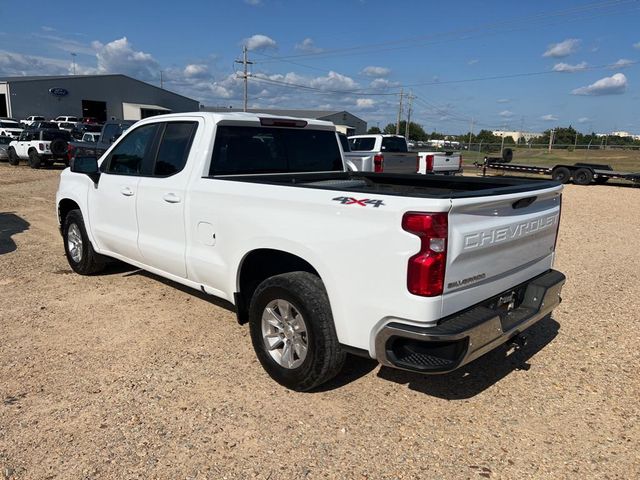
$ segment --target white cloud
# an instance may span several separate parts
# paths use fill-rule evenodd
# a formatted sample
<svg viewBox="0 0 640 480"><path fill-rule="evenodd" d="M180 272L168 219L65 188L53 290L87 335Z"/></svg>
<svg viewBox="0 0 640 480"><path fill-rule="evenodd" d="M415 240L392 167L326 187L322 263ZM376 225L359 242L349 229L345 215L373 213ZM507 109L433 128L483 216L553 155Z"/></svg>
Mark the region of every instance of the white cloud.
<svg viewBox="0 0 640 480"><path fill-rule="evenodd" d="M380 89L392 87L398 85L398 82L393 82L387 79L383 78L379 78L372 80L369 85L371 88L376 89Z"/></svg>
<svg viewBox="0 0 640 480"><path fill-rule="evenodd" d="M244 4L245 3L251 6L258 6L262 4L262 0L244 0Z"/></svg>
<svg viewBox="0 0 640 480"><path fill-rule="evenodd" d="M549 45L547 50L543 54L544 57L549 57L558 58L565 57L575 52L580 44L581 41L578 39L567 39L559 43Z"/></svg>
<svg viewBox="0 0 640 480"><path fill-rule="evenodd" d="M306 38L300 43L295 45L294 48L299 51L310 53L318 53L323 51L322 49L316 46L311 38Z"/></svg>
<svg viewBox="0 0 640 480"><path fill-rule="evenodd" d="M208 68L205 64L188 64L184 69L183 73L185 77L190 78L201 78L209 75Z"/></svg>
<svg viewBox="0 0 640 480"><path fill-rule="evenodd" d="M500 98L502 99L497 99L496 102L502 104L510 103L511 101L511 99L507 98Z"/></svg>
<svg viewBox="0 0 640 480"><path fill-rule="evenodd" d="M68 53L94 55L95 51L90 44L80 42L74 39L66 38L62 36L53 34L54 30L43 30L45 33L34 33L33 36L41 40L45 44Z"/></svg>
<svg viewBox="0 0 640 480"><path fill-rule="evenodd" d="M583 95L590 96L607 95L622 94L626 91L627 85L627 79L625 75L621 73L617 73L609 77L603 78L587 86L574 89L571 93L575 95Z"/></svg>
<svg viewBox="0 0 640 480"><path fill-rule="evenodd" d="M150 54L134 50L126 37L105 44L95 41L91 44L96 51L97 65L96 73L120 73L144 80L149 80L157 78L161 69L159 64Z"/></svg>
<svg viewBox="0 0 640 480"><path fill-rule="evenodd" d="M620 59L610 66L610 68L615 69L619 69L628 67L637 63L638 62L631 60L622 58Z"/></svg>
<svg viewBox="0 0 640 480"><path fill-rule="evenodd" d="M558 121L558 117L552 114L548 114L540 117L541 120L546 121Z"/></svg>
<svg viewBox="0 0 640 480"><path fill-rule="evenodd" d="M271 48L273 49L277 48L277 43L271 38L265 35L260 34L256 34L248 38L244 39L242 43L247 46L248 50L254 50L267 49Z"/></svg>
<svg viewBox="0 0 640 480"><path fill-rule="evenodd" d="M633 47L637 49L640 49L640 42L636 42L638 43L633 44Z"/></svg>
<svg viewBox="0 0 640 480"><path fill-rule="evenodd" d="M590 118L588 117L579 117L577 121L582 124L590 121Z"/></svg>
<svg viewBox="0 0 640 480"><path fill-rule="evenodd" d="M508 110L504 110L500 112L499 115L504 118L509 118L513 116L514 114L512 111Z"/></svg>
<svg viewBox="0 0 640 480"><path fill-rule="evenodd" d="M479 63L479 59L472 59L467 62L468 65L474 65L478 63Z"/></svg>
<svg viewBox="0 0 640 480"><path fill-rule="evenodd" d="M391 72L389 68L377 66L368 66L363 69L361 73L364 75L374 77L384 77L388 76Z"/></svg>
<svg viewBox="0 0 640 480"><path fill-rule="evenodd" d="M61 60L37 56L28 55L2 50L0 50L0 71L2 75L9 76L40 75L65 75L71 73L71 64L70 60Z"/></svg>
<svg viewBox="0 0 640 480"><path fill-rule="evenodd" d="M585 70L588 64L584 61L577 64L573 65L565 63L558 63L554 65L553 70L556 72L573 73Z"/></svg>
<svg viewBox="0 0 640 480"><path fill-rule="evenodd" d="M358 98L356 101L356 107L360 109L370 109L374 107L375 103L375 101L371 99L367 98Z"/></svg>
<svg viewBox="0 0 640 480"><path fill-rule="evenodd" d="M349 77L333 71L330 71L327 76L314 78L310 83L310 86L326 90L344 90L356 88L357 84L354 80Z"/></svg>

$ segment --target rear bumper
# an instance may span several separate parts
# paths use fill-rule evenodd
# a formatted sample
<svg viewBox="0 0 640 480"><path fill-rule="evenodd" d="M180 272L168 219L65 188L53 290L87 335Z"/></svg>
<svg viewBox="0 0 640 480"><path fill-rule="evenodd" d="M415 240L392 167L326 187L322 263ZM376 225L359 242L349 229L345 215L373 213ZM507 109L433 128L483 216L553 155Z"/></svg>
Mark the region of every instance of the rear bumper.
<svg viewBox="0 0 640 480"><path fill-rule="evenodd" d="M516 336L549 314L561 301L560 293L566 279L562 273L554 270L549 271L529 281L468 309L443 319L434 327L421 327L393 322L386 325L378 332L375 341L377 360L384 365L402 369L431 374L450 372L474 360ZM506 297L513 298L518 306L508 311L498 307Z"/></svg>

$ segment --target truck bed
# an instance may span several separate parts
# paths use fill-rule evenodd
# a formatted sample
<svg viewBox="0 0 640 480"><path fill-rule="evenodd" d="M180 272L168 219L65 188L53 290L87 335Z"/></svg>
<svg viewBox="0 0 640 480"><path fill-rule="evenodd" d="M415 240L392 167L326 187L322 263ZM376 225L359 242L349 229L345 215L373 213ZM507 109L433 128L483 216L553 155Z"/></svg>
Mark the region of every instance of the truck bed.
<svg viewBox="0 0 640 480"><path fill-rule="evenodd" d="M407 196L427 198L456 198L477 197L517 193L557 186L556 182L545 180L514 178L450 177L444 177L432 175L422 176L411 174L394 174L355 172L326 172L328 173L272 174L224 176L207 177L224 180L288 186L302 188L307 188L398 196Z"/></svg>

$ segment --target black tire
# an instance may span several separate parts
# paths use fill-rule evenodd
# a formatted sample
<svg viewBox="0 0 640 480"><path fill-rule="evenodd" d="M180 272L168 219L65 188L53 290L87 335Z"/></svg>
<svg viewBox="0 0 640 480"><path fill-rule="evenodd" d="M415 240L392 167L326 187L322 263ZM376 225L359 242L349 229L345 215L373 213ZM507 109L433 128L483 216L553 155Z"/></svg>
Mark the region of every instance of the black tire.
<svg viewBox="0 0 640 480"><path fill-rule="evenodd" d="M249 313L250 332L254 349L262 366L275 381L288 388L298 391L307 391L326 382L339 373L347 355L340 347L336 333L328 297L322 281L315 275L305 272L292 272L271 277L261 283L257 288L250 302ZM267 305L276 300L285 300L302 316L306 332L307 351L302 363L295 368L287 368L279 364L272 356L267 348L262 330L262 317Z"/></svg>
<svg viewBox="0 0 640 480"><path fill-rule="evenodd" d="M558 167L554 168L551 175L553 180L558 182L562 184L566 184L570 180L571 176L570 170L566 167Z"/></svg>
<svg viewBox="0 0 640 480"><path fill-rule="evenodd" d="M67 152L68 148L68 144L64 139L58 138L51 141L50 145L50 149L53 155L58 156L64 156Z"/></svg>
<svg viewBox="0 0 640 480"><path fill-rule="evenodd" d="M510 148L505 148L502 153L502 162L505 163L509 163L512 161L513 157L513 150Z"/></svg>
<svg viewBox="0 0 640 480"><path fill-rule="evenodd" d="M83 275L91 275L100 272L104 267L107 262L107 258L96 253L93 248L87 235L82 215L80 209L74 209L67 214L63 221L63 240L66 257L71 268L77 273ZM70 249L70 231L73 231L74 225L79 232L82 244L80 256L75 258Z"/></svg>
<svg viewBox="0 0 640 480"><path fill-rule="evenodd" d="M9 159L9 163L14 166L17 166L19 163L19 158L17 154L13 148L9 148L8 153Z"/></svg>
<svg viewBox="0 0 640 480"><path fill-rule="evenodd" d="M28 154L29 158L29 166L34 169L36 169L40 167L42 162L42 160L40 156L36 151L32 149L33 150L29 150Z"/></svg>
<svg viewBox="0 0 640 480"><path fill-rule="evenodd" d="M573 179L574 184L579 185L589 185L593 179L593 175L592 171L586 168L579 168L574 172Z"/></svg>

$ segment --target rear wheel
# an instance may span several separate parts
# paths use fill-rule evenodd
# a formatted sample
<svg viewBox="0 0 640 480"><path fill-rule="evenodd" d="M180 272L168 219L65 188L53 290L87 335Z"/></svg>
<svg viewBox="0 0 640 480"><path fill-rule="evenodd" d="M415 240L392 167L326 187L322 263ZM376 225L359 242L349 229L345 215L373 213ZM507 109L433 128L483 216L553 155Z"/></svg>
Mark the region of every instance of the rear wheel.
<svg viewBox="0 0 640 480"><path fill-rule="evenodd" d="M558 167L554 168L551 175L553 180L558 182L562 184L566 184L571 178L571 173L569 169L565 167Z"/></svg>
<svg viewBox="0 0 640 480"><path fill-rule="evenodd" d="M63 234L65 253L69 264L75 272L84 275L89 275L97 273L104 268L107 259L95 252L88 238L84 224L82 215L80 209L70 210L63 222Z"/></svg>
<svg viewBox="0 0 640 480"><path fill-rule="evenodd" d="M593 173L589 169L583 168L579 168L581 169L576 170L573 177L574 184L581 185L589 185L593 178Z"/></svg>
<svg viewBox="0 0 640 480"><path fill-rule="evenodd" d="M328 298L323 283L317 276L307 272L292 272L271 277L261 283L257 288L251 301L249 312L250 331L254 349L262 366L273 379L285 387L299 391L307 391L333 378L342 368L346 355L338 343Z"/></svg>
<svg viewBox="0 0 640 480"><path fill-rule="evenodd" d="M10 164L16 166L19 164L19 158L17 154L13 148L8 149L9 162Z"/></svg>
<svg viewBox="0 0 640 480"><path fill-rule="evenodd" d="M40 156L36 151L32 149L28 152L29 160L29 164L31 168L36 169L40 167L41 165L42 160Z"/></svg>

